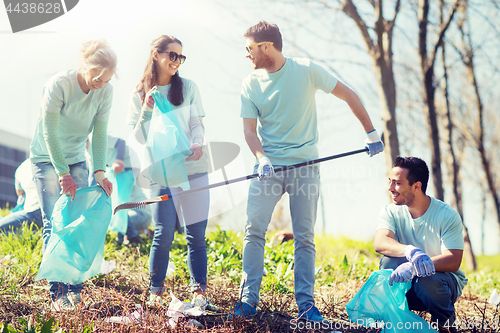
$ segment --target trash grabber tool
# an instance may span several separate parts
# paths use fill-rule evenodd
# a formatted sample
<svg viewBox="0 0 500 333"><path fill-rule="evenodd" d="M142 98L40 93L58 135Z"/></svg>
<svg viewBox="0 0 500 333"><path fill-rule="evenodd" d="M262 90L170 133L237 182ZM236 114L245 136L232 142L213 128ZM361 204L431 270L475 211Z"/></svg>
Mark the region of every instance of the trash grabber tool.
<svg viewBox="0 0 500 333"><path fill-rule="evenodd" d="M124 203L117 206L114 211L114 214L119 211L125 209L129 209L142 208L147 205L168 200L174 197L188 195L192 193L207 190L213 188L222 186L258 177L257 173L241 177L216 183L201 187L179 192L169 195L164 195L142 201ZM368 147L365 148L348 152L299 163L292 165L279 167L275 168L275 173L295 169L304 166L320 163L326 161L357 154L364 152L368 152Z"/></svg>

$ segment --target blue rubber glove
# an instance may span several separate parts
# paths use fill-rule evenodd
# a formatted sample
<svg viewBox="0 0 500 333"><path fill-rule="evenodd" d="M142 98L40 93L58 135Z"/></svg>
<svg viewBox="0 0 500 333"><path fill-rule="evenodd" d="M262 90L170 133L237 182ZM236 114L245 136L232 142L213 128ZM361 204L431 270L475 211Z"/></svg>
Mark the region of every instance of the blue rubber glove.
<svg viewBox="0 0 500 333"><path fill-rule="evenodd" d="M435 274L435 269L434 264L431 258L420 249L412 245L407 245L403 250L406 257L413 266L418 277L424 277L429 276Z"/></svg>
<svg viewBox="0 0 500 333"><path fill-rule="evenodd" d="M410 262L405 262L397 267L392 273L390 276L389 281L389 285L392 286L393 282L400 283L404 283L412 280L415 275L415 272L413 266Z"/></svg>
<svg viewBox="0 0 500 333"><path fill-rule="evenodd" d="M267 156L261 156L259 159L259 165L258 170L259 178L258 176L259 181L265 180L273 177L275 173L274 170L273 166L271 162Z"/></svg>
<svg viewBox="0 0 500 333"><path fill-rule="evenodd" d="M366 140L367 148L370 150L366 153L371 157L383 151L384 150L384 146L376 130L374 129L373 131L366 133L367 138Z"/></svg>

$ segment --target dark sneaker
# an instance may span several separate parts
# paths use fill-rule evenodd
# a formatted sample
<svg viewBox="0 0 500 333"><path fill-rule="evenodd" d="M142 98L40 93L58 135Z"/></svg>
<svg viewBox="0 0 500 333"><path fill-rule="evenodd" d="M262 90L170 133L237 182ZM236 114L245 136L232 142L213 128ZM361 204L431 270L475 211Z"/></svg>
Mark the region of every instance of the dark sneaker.
<svg viewBox="0 0 500 333"><path fill-rule="evenodd" d="M247 303L243 302L237 302L234 308L234 317L251 317L256 315L257 311L256 307L254 307ZM233 315L231 313L228 318L229 320L233 319Z"/></svg>
<svg viewBox="0 0 500 333"><path fill-rule="evenodd" d="M64 295L55 300L52 300L51 306L51 310L55 312L69 311L74 310L74 306L73 305L66 295Z"/></svg>
<svg viewBox="0 0 500 333"><path fill-rule="evenodd" d="M215 312L219 310L217 306L211 303L211 299L207 298L200 294L192 296L194 297L191 303L199 307L203 310L205 310Z"/></svg>
<svg viewBox="0 0 500 333"><path fill-rule="evenodd" d="M138 245L142 244L142 240L140 236L136 236L134 237L128 238L128 240L129 244L134 245Z"/></svg>
<svg viewBox="0 0 500 333"><path fill-rule="evenodd" d="M69 291L68 298L74 307L76 307L82 304L82 299L80 293L74 292L70 292Z"/></svg>
<svg viewBox="0 0 500 333"><path fill-rule="evenodd" d="M205 310L213 312L218 312L219 310L218 306L212 303L212 300L209 298L207 298L206 301Z"/></svg>
<svg viewBox="0 0 500 333"><path fill-rule="evenodd" d="M299 312L299 316L298 319L315 322L328 322L321 314L318 309L314 306L308 306L310 307L306 307L303 311Z"/></svg>

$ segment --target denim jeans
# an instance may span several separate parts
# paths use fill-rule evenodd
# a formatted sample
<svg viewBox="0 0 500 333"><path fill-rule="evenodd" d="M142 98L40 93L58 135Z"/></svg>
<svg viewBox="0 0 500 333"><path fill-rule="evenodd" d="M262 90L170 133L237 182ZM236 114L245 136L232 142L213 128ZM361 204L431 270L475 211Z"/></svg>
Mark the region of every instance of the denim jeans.
<svg viewBox="0 0 500 333"><path fill-rule="evenodd" d="M33 176L37 189L39 197L43 223L43 252L45 250L50 238L52 226L51 221L52 214L55 204L61 195L60 193L61 189L59 182L59 178L51 162L39 162L32 165ZM77 188L88 186L88 172L86 162L80 162L69 166L71 175L76 183ZM69 285L55 281L49 281L51 298L54 300L63 296L69 291L79 293L83 288L82 284L74 285Z"/></svg>
<svg viewBox="0 0 500 333"><path fill-rule="evenodd" d="M265 236L275 206L285 192L289 194L291 217L295 245L294 258L294 274L295 296L299 311L307 310L310 305L314 304L315 260L314 228L316 219L320 181L319 170L318 166L306 166L300 168L278 173L271 179L260 181L254 177L250 184L247 211L248 220L245 229L243 248L243 274L240 289L242 300L252 306L257 307L259 300L259 292L263 274L264 262ZM256 166L253 172L258 172Z"/></svg>
<svg viewBox="0 0 500 333"><path fill-rule="evenodd" d="M127 229L126 233L127 239L130 239L139 236L139 231L145 229L149 227L151 223L151 216L143 210L139 209L132 209L128 211ZM123 241L125 235L118 233L118 240Z"/></svg>
<svg viewBox="0 0 500 333"><path fill-rule="evenodd" d="M438 321L438 324L442 326L447 324L451 326L455 319L455 311L454 304L458 298L456 278L450 273L446 272L436 272L435 274L427 277L414 277L412 281L412 286L406 295L409 308L416 311L428 311L431 315L433 321ZM379 269L394 269L403 263L407 262L406 257L391 257L383 256L380 261Z"/></svg>
<svg viewBox="0 0 500 333"><path fill-rule="evenodd" d="M0 219L0 232L3 232L7 234L10 232L20 228L25 221L29 224L33 224L40 228L43 226L42 218L40 209L31 212L27 212L23 210L11 213L8 215Z"/></svg>
<svg viewBox="0 0 500 333"><path fill-rule="evenodd" d="M178 197L152 205L153 219L155 223L154 236L150 252L149 266L151 282L150 293L160 294L164 292L164 282L169 260L169 253L176 227L176 219L184 227L188 249L188 266L190 273L190 284L192 290L205 290L207 282L207 256L205 238L209 206L209 190L196 192L188 196ZM208 173L200 173L188 176L191 189L208 185ZM151 190L151 197L168 194L179 192L181 188L163 188L158 190Z"/></svg>

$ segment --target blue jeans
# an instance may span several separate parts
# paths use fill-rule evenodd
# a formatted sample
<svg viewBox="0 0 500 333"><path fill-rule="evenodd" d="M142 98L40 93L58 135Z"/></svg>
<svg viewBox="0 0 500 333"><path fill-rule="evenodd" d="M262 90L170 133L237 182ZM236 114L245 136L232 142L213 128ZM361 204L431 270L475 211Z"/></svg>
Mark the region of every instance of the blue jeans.
<svg viewBox="0 0 500 333"><path fill-rule="evenodd" d="M151 223L151 216L142 210L140 209L132 209L128 211L127 229L126 233L127 239L130 239L139 236L139 231L145 229L149 227ZM123 233L118 233L118 240L123 242L124 237Z"/></svg>
<svg viewBox="0 0 500 333"><path fill-rule="evenodd" d="M15 231L17 229L21 228L22 224L26 221L27 223L36 225L40 229L43 225L42 218L40 209L31 212L27 212L23 210L11 213L8 215L0 219L0 232L3 232L7 234L11 231Z"/></svg>
<svg viewBox="0 0 500 333"><path fill-rule="evenodd" d="M51 162L39 162L32 165L33 176L39 197L43 223L43 252L45 250L50 238L52 226L51 221L52 214L55 204L61 195L60 193L61 189L59 182L59 178ZM69 285L64 283L53 281L49 281L51 298L55 300L63 296L69 291L79 293L83 288L82 284L74 285ZM80 162L69 166L71 175L76 183L77 188L88 186L88 172L86 162Z"/></svg>
<svg viewBox="0 0 500 333"><path fill-rule="evenodd" d="M458 296L457 289L457 282L455 278L451 273L445 272L436 272L435 274L427 277L413 277L412 286L406 295L409 308L416 311L428 311L431 315L433 321L437 320L438 324L442 326L447 324L452 325L455 319L455 311L454 304L457 300ZM380 261L379 269L394 269L403 263L407 262L406 257L391 257L383 256Z"/></svg>
<svg viewBox="0 0 500 333"><path fill-rule="evenodd" d="M152 205L153 217L155 224L154 237L150 252L149 266L151 282L150 293L160 294L164 292L164 282L169 260L169 253L176 227L177 218L185 230L188 249L188 266L190 273L190 284L192 290L206 290L207 278L207 256L205 238L205 232L207 224L209 205L209 191L207 190L165 201ZM201 173L188 176L191 189L208 185L208 173ZM151 197L179 192L181 188L163 188L158 190L151 190Z"/></svg>
<svg viewBox="0 0 500 333"><path fill-rule="evenodd" d="M314 232L319 194L320 179L318 166L308 166L296 169L278 173L271 179L260 181L256 178L252 179L250 184L247 211L248 220L245 229L243 248L243 275L240 287L242 295L242 301L256 307L259 301L259 292L263 274L264 262L265 236L275 206L285 192L289 194L291 217L295 245L294 258L294 273L295 297L300 312L306 310L315 302L313 297L315 278L315 255ZM258 172L256 166L253 172Z"/></svg>

